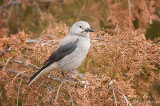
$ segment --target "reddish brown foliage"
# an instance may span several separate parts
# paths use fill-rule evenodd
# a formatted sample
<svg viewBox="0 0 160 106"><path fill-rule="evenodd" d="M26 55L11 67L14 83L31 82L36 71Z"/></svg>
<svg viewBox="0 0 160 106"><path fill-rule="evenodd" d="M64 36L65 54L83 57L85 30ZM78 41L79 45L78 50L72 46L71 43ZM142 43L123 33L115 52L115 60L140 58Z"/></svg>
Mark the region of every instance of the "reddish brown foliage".
<svg viewBox="0 0 160 106"><path fill-rule="evenodd" d="M0 38L1 42L1 50L7 46L12 47L10 51L6 52L0 57L2 66L4 66L8 58L11 57L13 58L6 66L4 71L0 71L1 75L0 79L1 85L1 96L0 100L4 102L0 105L7 104L16 105L17 96L19 91L18 101L19 99L19 104L27 105L58 104L62 105L66 104L69 105L73 103L79 105L111 105L115 104L115 98L113 94L116 96L117 103L122 105L126 105L124 97L120 92L126 95L131 104L140 105L145 103L149 105L154 100L150 101L149 99L142 97L145 95L149 96L149 92L151 92L149 88L153 80L159 79L159 73L157 65L160 63L159 54L158 50L160 49L159 45L154 43L153 41L147 41L144 35L132 30L116 28L112 35L108 34L103 31L98 32L95 34L91 34L91 38L92 46L88 55L85 61L82 65L78 70L84 73L85 78L88 82L85 92L84 86L85 82L76 75L74 77L79 81L76 83L67 82L64 80L62 85L58 96L57 101L54 100L57 94L57 90L59 86L58 82L54 81L46 76L43 78L39 78L30 88L26 85L28 81L29 76L31 76L35 70L27 64L32 64L37 65L42 64L47 58L55 49L58 44L64 35L68 32L67 28L64 24L60 24L60 26L58 26L54 29L49 29L45 31L41 34L42 36L37 39L38 43L27 43L26 41L28 37L33 35L28 35L23 32L21 32L15 35L11 35L11 37L6 37ZM59 72L56 69L52 74L59 77L63 79ZM25 62L25 65L16 63L12 60L20 60ZM14 71L18 72L16 74L6 73L10 68L10 72ZM157 97L155 101L158 101L158 95ZM42 83L42 84L39 88L38 86ZM59 37L54 35L59 35ZM20 73L22 75L20 78ZM19 83L22 81L22 84Z"/></svg>

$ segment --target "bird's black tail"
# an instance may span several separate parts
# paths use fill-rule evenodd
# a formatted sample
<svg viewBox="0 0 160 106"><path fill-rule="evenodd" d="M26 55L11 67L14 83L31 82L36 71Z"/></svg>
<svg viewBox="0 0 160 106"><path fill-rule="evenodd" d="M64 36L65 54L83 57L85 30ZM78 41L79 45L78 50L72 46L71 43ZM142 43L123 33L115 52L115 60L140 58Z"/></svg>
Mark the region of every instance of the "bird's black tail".
<svg viewBox="0 0 160 106"><path fill-rule="evenodd" d="M45 69L41 69L31 77L30 80L27 85L30 86L33 82L34 81L45 71Z"/></svg>

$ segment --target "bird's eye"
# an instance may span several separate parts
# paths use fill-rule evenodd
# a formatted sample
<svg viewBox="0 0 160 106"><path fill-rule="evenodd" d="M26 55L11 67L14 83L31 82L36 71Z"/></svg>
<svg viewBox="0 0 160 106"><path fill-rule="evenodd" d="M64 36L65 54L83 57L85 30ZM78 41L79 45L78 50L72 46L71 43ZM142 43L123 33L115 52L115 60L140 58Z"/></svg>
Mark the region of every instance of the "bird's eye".
<svg viewBox="0 0 160 106"><path fill-rule="evenodd" d="M79 26L79 28L82 28L82 26Z"/></svg>

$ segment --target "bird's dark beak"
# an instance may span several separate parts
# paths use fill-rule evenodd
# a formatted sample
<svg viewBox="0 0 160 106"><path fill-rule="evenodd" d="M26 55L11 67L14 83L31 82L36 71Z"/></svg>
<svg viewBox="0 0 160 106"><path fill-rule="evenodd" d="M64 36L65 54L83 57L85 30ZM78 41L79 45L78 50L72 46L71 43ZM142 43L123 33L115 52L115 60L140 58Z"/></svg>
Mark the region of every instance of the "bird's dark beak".
<svg viewBox="0 0 160 106"><path fill-rule="evenodd" d="M85 32L94 32L91 28L87 28L86 30L85 28Z"/></svg>

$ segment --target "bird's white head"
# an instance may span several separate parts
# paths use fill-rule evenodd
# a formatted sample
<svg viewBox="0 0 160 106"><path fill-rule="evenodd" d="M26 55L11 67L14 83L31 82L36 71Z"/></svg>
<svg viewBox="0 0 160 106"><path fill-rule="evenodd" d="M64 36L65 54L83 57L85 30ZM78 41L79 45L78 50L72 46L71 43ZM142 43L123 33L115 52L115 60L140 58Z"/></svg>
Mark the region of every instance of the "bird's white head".
<svg viewBox="0 0 160 106"><path fill-rule="evenodd" d="M82 36L86 36L90 33L88 32L94 32L90 27L90 26L87 22L83 21L79 21L75 23L74 23L71 28L69 32L71 35L77 35Z"/></svg>

